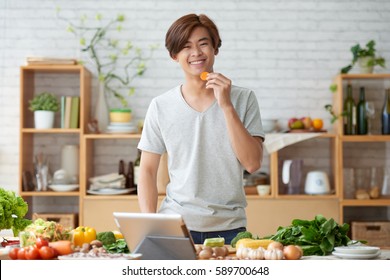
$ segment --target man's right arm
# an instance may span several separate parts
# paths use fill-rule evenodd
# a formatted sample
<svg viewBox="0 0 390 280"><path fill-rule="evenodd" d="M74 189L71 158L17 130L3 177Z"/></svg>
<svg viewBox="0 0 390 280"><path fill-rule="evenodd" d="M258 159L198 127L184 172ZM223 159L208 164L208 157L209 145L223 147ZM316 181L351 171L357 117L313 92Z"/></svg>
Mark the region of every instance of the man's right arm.
<svg viewBox="0 0 390 280"><path fill-rule="evenodd" d="M141 157L139 174L138 183L138 201L141 211L145 213L156 213L157 211L158 192L157 187L157 173L160 161L161 155L144 151L142 151Z"/></svg>

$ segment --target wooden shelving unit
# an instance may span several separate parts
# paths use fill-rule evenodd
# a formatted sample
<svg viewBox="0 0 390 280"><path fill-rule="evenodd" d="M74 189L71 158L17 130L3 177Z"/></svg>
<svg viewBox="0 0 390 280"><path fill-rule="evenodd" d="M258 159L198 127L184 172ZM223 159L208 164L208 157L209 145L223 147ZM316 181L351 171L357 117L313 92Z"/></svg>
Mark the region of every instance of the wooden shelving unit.
<svg viewBox="0 0 390 280"><path fill-rule="evenodd" d="M65 192L43 191L27 191L23 189L23 172L28 171L34 174L34 156L36 153L36 145L39 145L35 139L41 135L49 135L55 139L65 136L70 136L73 140L79 144L80 153L83 149L81 140L86 131L90 107L91 73L84 67L80 65L32 65L20 67L20 144L19 149L20 153L19 160L19 194L28 201L31 209L34 207L33 202L33 197L74 197L78 199L79 209L82 209L81 186L78 191ZM58 125L52 129L34 129L34 113L28 110L29 101L42 90L37 89L40 84L40 78L45 80L44 87L57 88L56 80L65 75L71 76L72 81L75 81L76 85L69 85L69 87L78 87L78 90L72 94L80 97L80 127L76 129L61 129ZM57 155L61 154L58 146L51 149L57 149ZM62 95L53 89L54 94ZM56 118L60 118L59 113L57 113ZM50 146L50 143L45 143L46 146ZM30 210L28 215L33 215ZM80 163L80 169L83 164L84 163ZM80 179L82 176L82 172L80 172Z"/></svg>

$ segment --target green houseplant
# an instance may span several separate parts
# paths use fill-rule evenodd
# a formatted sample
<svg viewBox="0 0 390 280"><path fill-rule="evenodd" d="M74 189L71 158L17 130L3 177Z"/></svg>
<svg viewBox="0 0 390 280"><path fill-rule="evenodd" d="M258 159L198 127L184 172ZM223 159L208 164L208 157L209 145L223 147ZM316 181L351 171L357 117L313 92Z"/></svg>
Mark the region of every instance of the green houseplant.
<svg viewBox="0 0 390 280"><path fill-rule="evenodd" d="M348 65L342 68L341 71L342 74L348 73L353 67L357 62L359 66L361 73L372 73L374 66L378 66L385 67L385 59L382 57L376 55L375 42L374 40L370 40L366 45L365 48L362 48L359 43L351 47L351 51L353 56L351 64Z"/></svg>
<svg viewBox="0 0 390 280"><path fill-rule="evenodd" d="M55 114L59 109L60 105L57 96L51 93L47 92L42 92L34 97L33 99L29 100L29 110L34 112L34 116L35 128L42 129L46 129L53 128L54 124L54 120Z"/></svg>
<svg viewBox="0 0 390 280"><path fill-rule="evenodd" d="M374 40L370 40L365 46L365 48L362 48L359 43L351 47L351 51L353 56L350 64L340 69L340 74L347 74L354 67L357 62L359 66L361 73L372 73L375 66L380 66L384 68L386 62L384 58L376 55L375 42ZM340 117L344 116L346 112L342 112L339 116L335 114L332 105L326 104L323 108L330 113L331 117L331 123L334 123ZM329 88L329 89L334 94L337 90L337 85L333 82Z"/></svg>

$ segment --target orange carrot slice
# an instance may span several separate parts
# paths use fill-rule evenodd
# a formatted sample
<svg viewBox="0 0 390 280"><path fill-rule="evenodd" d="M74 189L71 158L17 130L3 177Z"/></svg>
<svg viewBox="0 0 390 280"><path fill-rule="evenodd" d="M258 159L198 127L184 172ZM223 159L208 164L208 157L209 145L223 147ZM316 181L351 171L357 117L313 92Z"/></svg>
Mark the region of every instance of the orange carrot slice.
<svg viewBox="0 0 390 280"><path fill-rule="evenodd" d="M210 73L206 72L202 72L200 75L201 80L206 81L207 79L207 75Z"/></svg>

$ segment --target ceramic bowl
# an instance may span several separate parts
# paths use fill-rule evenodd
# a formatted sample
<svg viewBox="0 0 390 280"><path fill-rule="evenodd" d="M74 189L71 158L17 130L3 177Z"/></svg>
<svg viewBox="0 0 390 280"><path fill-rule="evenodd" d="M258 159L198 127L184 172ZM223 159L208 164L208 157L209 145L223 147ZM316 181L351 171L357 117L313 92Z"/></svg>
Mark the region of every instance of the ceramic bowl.
<svg viewBox="0 0 390 280"><path fill-rule="evenodd" d="M262 123L263 129L265 133L269 133L274 132L277 128L277 120L275 119L262 119Z"/></svg>
<svg viewBox="0 0 390 280"><path fill-rule="evenodd" d="M260 196L265 196L270 194L270 185L257 185L257 191Z"/></svg>
<svg viewBox="0 0 390 280"><path fill-rule="evenodd" d="M132 115L131 114L131 110L129 109L111 109L110 112L110 121L113 123L129 123L131 120Z"/></svg>

